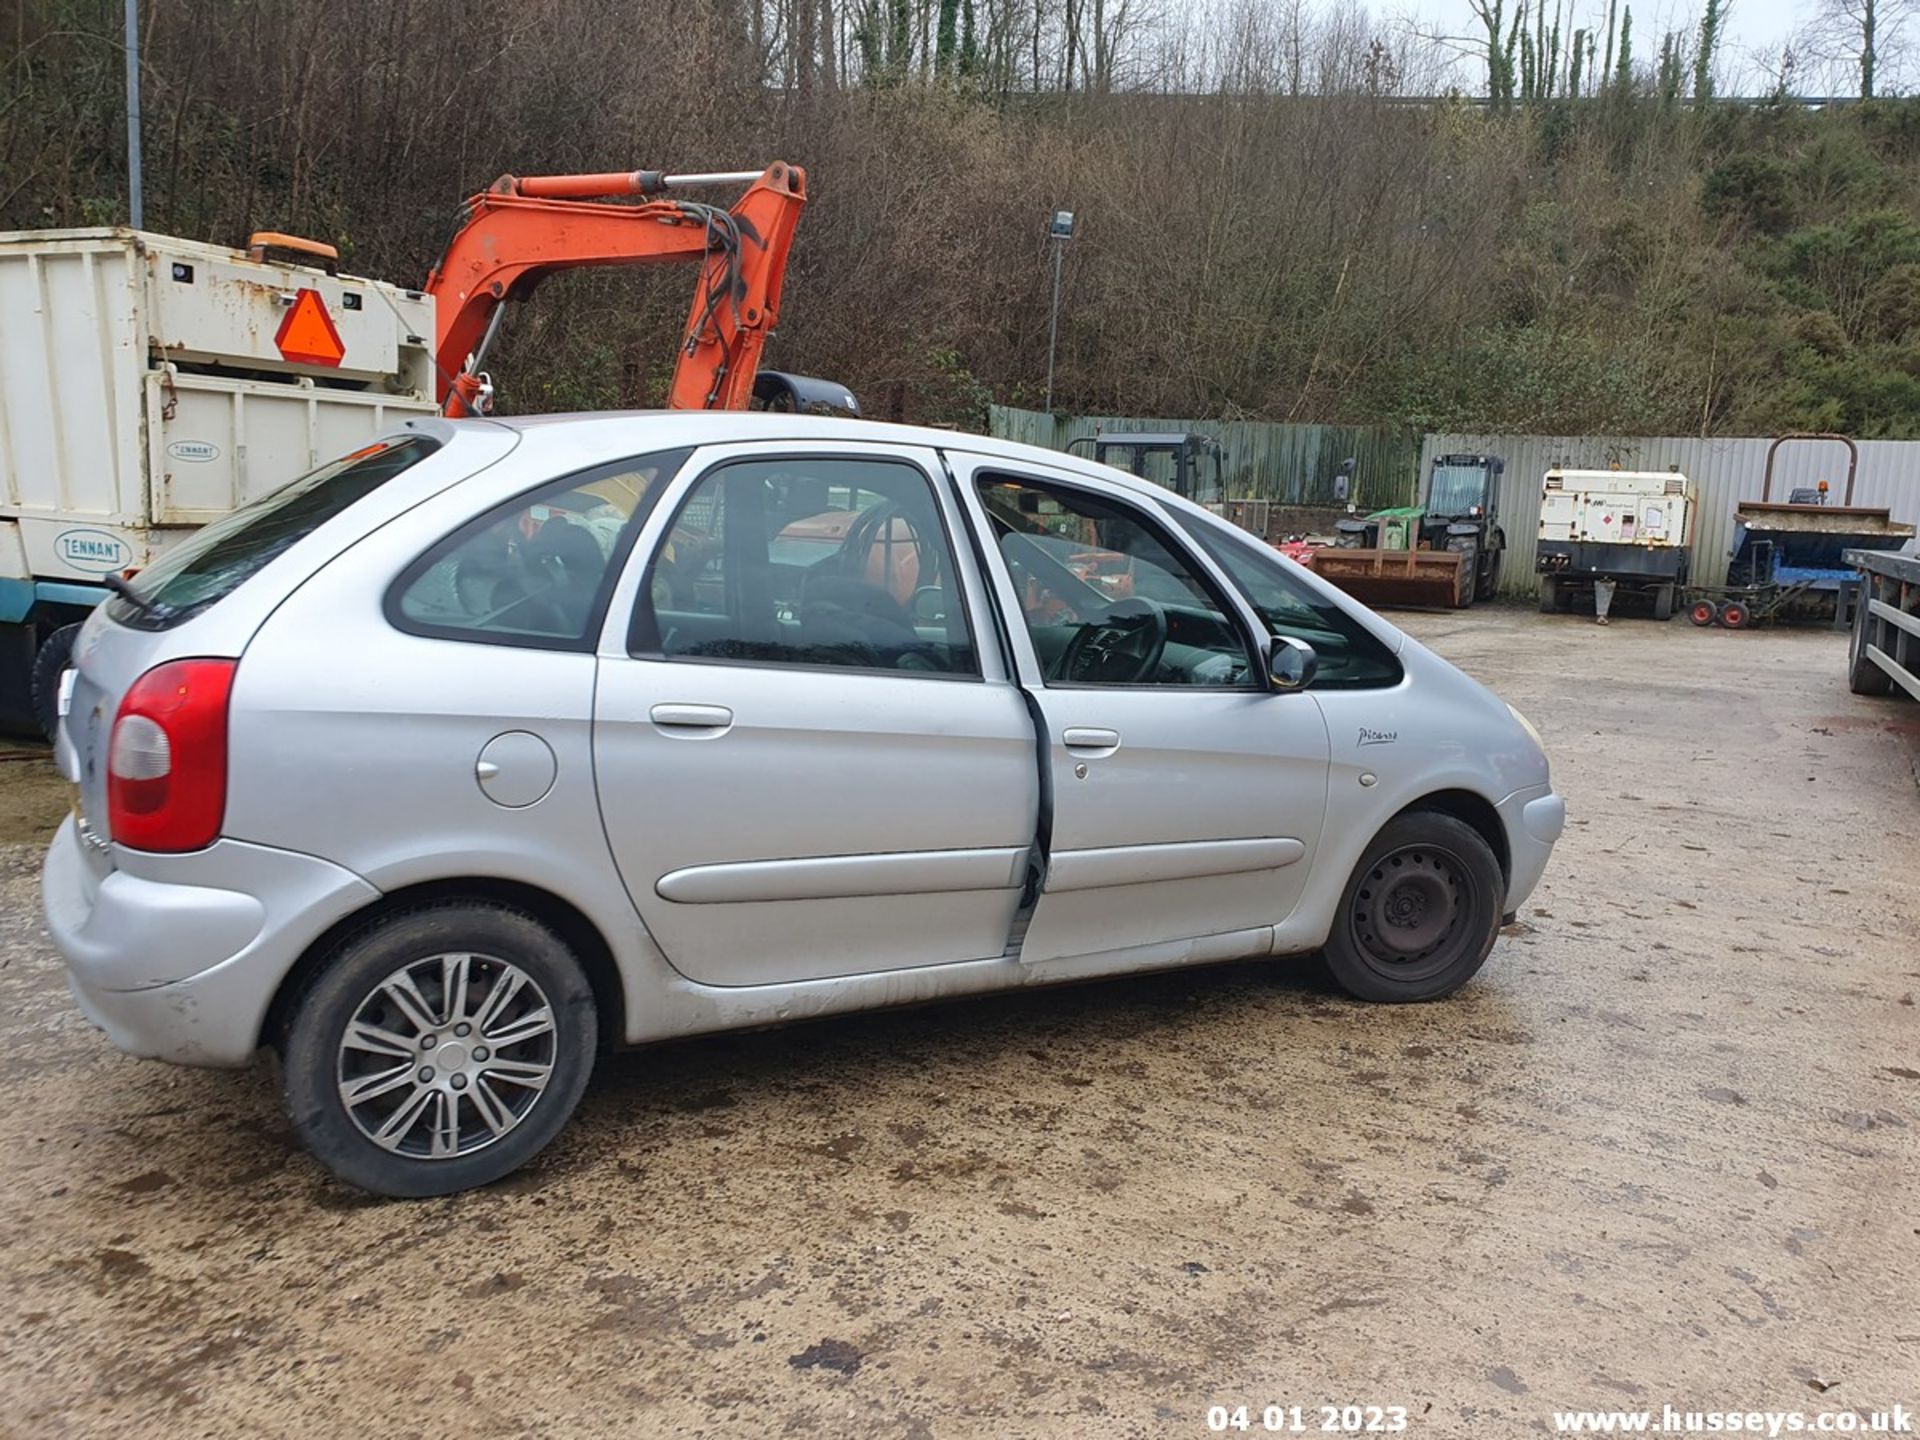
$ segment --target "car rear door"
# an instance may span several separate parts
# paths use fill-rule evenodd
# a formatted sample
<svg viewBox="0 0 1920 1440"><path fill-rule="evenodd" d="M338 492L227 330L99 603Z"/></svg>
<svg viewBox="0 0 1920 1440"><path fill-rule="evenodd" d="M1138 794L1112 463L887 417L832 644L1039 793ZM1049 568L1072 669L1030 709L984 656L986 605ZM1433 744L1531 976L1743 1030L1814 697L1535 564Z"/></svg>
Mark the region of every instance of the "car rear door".
<svg viewBox="0 0 1920 1440"><path fill-rule="evenodd" d="M1008 623L1019 676L1042 716L1051 805L1048 873L1019 952L1029 964L1176 943L1197 955L1256 954L1271 943L1272 927L1293 911L1311 872L1326 809L1330 745L1321 711L1308 694L1272 692L1263 681L1264 635L1212 560L1193 549L1154 503L1071 472L955 452L951 457L971 522L985 543L990 580ZM1124 663L1091 678L1062 673L1063 638L1106 601L1122 599L1136 612L1150 599L1171 616L1169 646L1157 674L1127 676ZM1104 561L1116 551L1129 559L1123 572Z"/></svg>
<svg viewBox="0 0 1920 1440"><path fill-rule="evenodd" d="M623 579L601 647L593 732L597 780L606 835L635 906L670 962L687 977L708 984L747 987L1002 955L1019 902L1039 805L1032 722L991 633L980 576L960 538L959 517L934 452L905 445L809 443L715 446L699 453L649 523Z"/></svg>

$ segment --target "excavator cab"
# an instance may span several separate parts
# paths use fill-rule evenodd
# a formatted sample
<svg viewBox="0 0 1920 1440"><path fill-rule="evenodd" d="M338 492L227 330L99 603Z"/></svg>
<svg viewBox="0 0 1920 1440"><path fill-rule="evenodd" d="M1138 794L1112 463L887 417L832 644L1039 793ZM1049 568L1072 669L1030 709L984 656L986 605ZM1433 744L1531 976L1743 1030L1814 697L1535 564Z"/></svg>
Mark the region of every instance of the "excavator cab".
<svg viewBox="0 0 1920 1440"><path fill-rule="evenodd" d="M752 395L754 409L786 413L839 414L858 418L862 413L857 399L847 387L836 381L784 372L761 370L756 375Z"/></svg>
<svg viewBox="0 0 1920 1440"><path fill-rule="evenodd" d="M1113 431L1073 440L1067 447L1070 453L1089 454L1094 461L1126 471L1201 504L1221 504L1225 499L1223 446L1206 436L1187 432L1135 432Z"/></svg>

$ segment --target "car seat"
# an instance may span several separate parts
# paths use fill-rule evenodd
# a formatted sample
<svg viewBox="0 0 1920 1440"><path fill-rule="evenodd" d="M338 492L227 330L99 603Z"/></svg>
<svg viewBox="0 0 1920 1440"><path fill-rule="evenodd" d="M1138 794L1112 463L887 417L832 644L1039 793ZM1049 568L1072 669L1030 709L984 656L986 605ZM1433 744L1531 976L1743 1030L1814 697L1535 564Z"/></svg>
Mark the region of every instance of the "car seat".
<svg viewBox="0 0 1920 1440"><path fill-rule="evenodd" d="M879 668L941 668L913 626L909 613L884 587L867 581L839 575L810 574L803 585L799 617L801 642L810 650L828 651L823 663L851 663Z"/></svg>

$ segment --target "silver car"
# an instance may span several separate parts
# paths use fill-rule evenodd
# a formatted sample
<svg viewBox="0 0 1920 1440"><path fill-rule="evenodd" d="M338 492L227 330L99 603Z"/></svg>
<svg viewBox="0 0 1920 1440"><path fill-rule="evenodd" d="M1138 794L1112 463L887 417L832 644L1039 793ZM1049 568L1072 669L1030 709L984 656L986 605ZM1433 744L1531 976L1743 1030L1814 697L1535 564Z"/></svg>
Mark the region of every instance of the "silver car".
<svg viewBox="0 0 1920 1440"><path fill-rule="evenodd" d="M293 1125L342 1179L385 1195L438 1195L498 1179L539 1151L568 1120L602 1047L1096 976L1320 950L1339 985L1369 1001L1433 1000L1467 982L1540 877L1565 816L1536 733L1516 711L1381 619L1205 510L1115 471L1055 453L954 433L780 415L672 413L450 423L420 419L186 538L91 617L77 645L57 750L76 797L44 865L46 916L80 1006L123 1051L180 1063L231 1067L276 1050Z"/></svg>

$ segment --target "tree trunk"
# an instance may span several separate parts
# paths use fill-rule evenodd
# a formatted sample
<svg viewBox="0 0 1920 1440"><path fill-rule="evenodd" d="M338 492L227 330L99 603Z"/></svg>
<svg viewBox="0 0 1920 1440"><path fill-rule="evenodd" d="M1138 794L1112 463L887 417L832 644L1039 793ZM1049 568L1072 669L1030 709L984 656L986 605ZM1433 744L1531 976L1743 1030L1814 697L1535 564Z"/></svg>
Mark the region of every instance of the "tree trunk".
<svg viewBox="0 0 1920 1440"><path fill-rule="evenodd" d="M1877 31L1877 0L1864 0L1861 20L1862 42L1860 61L1861 83L1861 99L1872 100L1875 96L1875 82Z"/></svg>

